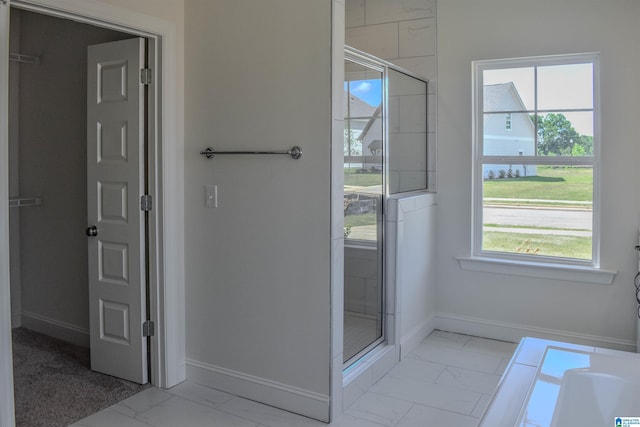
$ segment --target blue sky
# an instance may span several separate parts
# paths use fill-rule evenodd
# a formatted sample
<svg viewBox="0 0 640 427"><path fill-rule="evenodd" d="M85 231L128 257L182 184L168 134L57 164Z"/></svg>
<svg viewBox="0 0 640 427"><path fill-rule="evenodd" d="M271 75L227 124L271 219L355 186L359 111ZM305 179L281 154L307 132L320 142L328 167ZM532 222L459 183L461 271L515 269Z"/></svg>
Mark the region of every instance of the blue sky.
<svg viewBox="0 0 640 427"><path fill-rule="evenodd" d="M350 91L352 95L357 97L364 101L370 105L376 107L380 105L382 101L382 83L381 79L373 79L371 80L356 80L348 82ZM346 87L347 82L345 82L345 91Z"/></svg>

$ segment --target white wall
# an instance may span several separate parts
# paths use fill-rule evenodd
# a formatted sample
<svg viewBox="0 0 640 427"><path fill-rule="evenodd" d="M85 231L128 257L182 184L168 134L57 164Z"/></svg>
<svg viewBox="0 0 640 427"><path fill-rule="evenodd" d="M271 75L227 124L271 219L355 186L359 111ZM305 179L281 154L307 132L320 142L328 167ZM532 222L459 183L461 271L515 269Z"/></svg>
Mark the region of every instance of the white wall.
<svg viewBox="0 0 640 427"><path fill-rule="evenodd" d="M265 2L258 0L191 0L186 2L186 83L185 202L187 341L188 377L317 418L327 419L330 382L330 258L331 50L331 0L281 0ZM287 149L298 143L305 151L300 161L286 156L219 156L209 161L198 153L209 145L218 150ZM204 208L204 185L218 185L218 209Z"/></svg>
<svg viewBox="0 0 640 427"><path fill-rule="evenodd" d="M637 238L639 194L637 123L640 112L640 87L636 84L640 61L637 44L640 39L640 3L630 0L605 1L595 0L544 0L533 2L526 0L442 0L438 2L438 128L439 152L437 263L438 309L445 325L469 326L468 320L480 321L478 332L498 333L523 324L523 333L536 334L557 331L567 337L579 340L594 338L603 344L630 349L635 340L635 302L633 296L633 277L637 270L637 257L633 248ZM455 257L470 255L472 142L471 137L471 61L578 52L601 52L602 132L602 268L619 270L614 282L610 286L557 281L506 275L461 271ZM506 333L503 338L515 338Z"/></svg>

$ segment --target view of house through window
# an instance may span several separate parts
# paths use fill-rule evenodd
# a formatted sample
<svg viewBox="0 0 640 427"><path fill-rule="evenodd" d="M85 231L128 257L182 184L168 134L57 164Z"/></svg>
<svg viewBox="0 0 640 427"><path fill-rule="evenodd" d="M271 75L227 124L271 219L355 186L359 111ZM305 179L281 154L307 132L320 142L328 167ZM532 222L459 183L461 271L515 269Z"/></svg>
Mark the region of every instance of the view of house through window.
<svg viewBox="0 0 640 427"><path fill-rule="evenodd" d="M475 251L517 257L535 257L564 262L568 260L597 264L597 237L594 233L594 211L597 219L598 205L594 197L598 174L595 169L597 125L596 55L572 55L568 56L475 62L476 100L476 150Z"/></svg>
<svg viewBox="0 0 640 427"><path fill-rule="evenodd" d="M357 64L348 63L347 80L344 84L345 97L344 164L344 188L345 238L363 241L378 242L378 221L383 185L383 134L382 111L382 72L367 69Z"/></svg>

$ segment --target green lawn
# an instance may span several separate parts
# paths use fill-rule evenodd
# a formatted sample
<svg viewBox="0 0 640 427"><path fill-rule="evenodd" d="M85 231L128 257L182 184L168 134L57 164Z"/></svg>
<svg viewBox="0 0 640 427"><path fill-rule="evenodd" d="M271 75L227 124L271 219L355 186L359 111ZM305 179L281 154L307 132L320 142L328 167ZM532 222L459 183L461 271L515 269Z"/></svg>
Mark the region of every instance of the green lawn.
<svg viewBox="0 0 640 427"><path fill-rule="evenodd" d="M344 223L345 227L348 226L357 227L355 226L372 225L376 224L376 213L366 213L368 214L348 215L344 217Z"/></svg>
<svg viewBox="0 0 640 427"><path fill-rule="evenodd" d="M351 173L347 173L345 170L344 181L344 185L361 186L367 186L382 185L382 174L378 173L356 173L355 170Z"/></svg>
<svg viewBox="0 0 640 427"><path fill-rule="evenodd" d="M576 201L592 201L593 195L593 172L591 168L581 167L565 167L537 166L537 176L486 180L484 182L484 198L540 199L545 200Z"/></svg>
<svg viewBox="0 0 640 427"><path fill-rule="evenodd" d="M483 234L483 250L552 256L557 256L571 258L590 260L592 255L591 237L562 236L554 235L542 235L485 231Z"/></svg>

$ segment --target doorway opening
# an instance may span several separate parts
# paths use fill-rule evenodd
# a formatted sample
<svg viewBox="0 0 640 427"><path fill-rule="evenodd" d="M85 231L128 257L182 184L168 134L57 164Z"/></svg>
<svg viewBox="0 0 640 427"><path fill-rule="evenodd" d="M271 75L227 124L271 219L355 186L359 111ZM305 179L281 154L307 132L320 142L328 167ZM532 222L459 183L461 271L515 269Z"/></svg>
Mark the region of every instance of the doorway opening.
<svg viewBox="0 0 640 427"><path fill-rule="evenodd" d="M89 371L89 348L97 329L102 338L113 341L123 336L132 342L135 330L128 315L132 309L104 297L100 298L99 317L108 321L97 327L91 324L91 250L87 250L87 230L92 191L89 175L87 105L87 50L88 46L139 38L131 34L11 7L10 28L9 116L9 170L10 206L9 217L11 277L11 307L13 332L15 404L17 425L33 425L38 420L49 425L66 425L145 388L119 379ZM119 286L129 286L129 278L135 270L128 253L132 250L112 240L98 243L100 265L94 268L103 280L120 281ZM102 220L117 222L118 217L106 218L115 204L112 183L105 183L94 203L102 204ZM146 349L139 362L144 365L144 374L138 382L147 383L147 338L139 337ZM106 158L113 154L113 148L103 144L101 155ZM102 143L110 138L108 126L104 127ZM133 172L140 176L147 176L143 167ZM130 156L125 147L120 147L123 157ZM137 240L144 248L145 236L141 235ZM130 212L120 210L126 219L132 216ZM138 263L143 266L149 265L143 257ZM143 307L149 307L144 296ZM143 294L148 295L143 281Z"/></svg>

